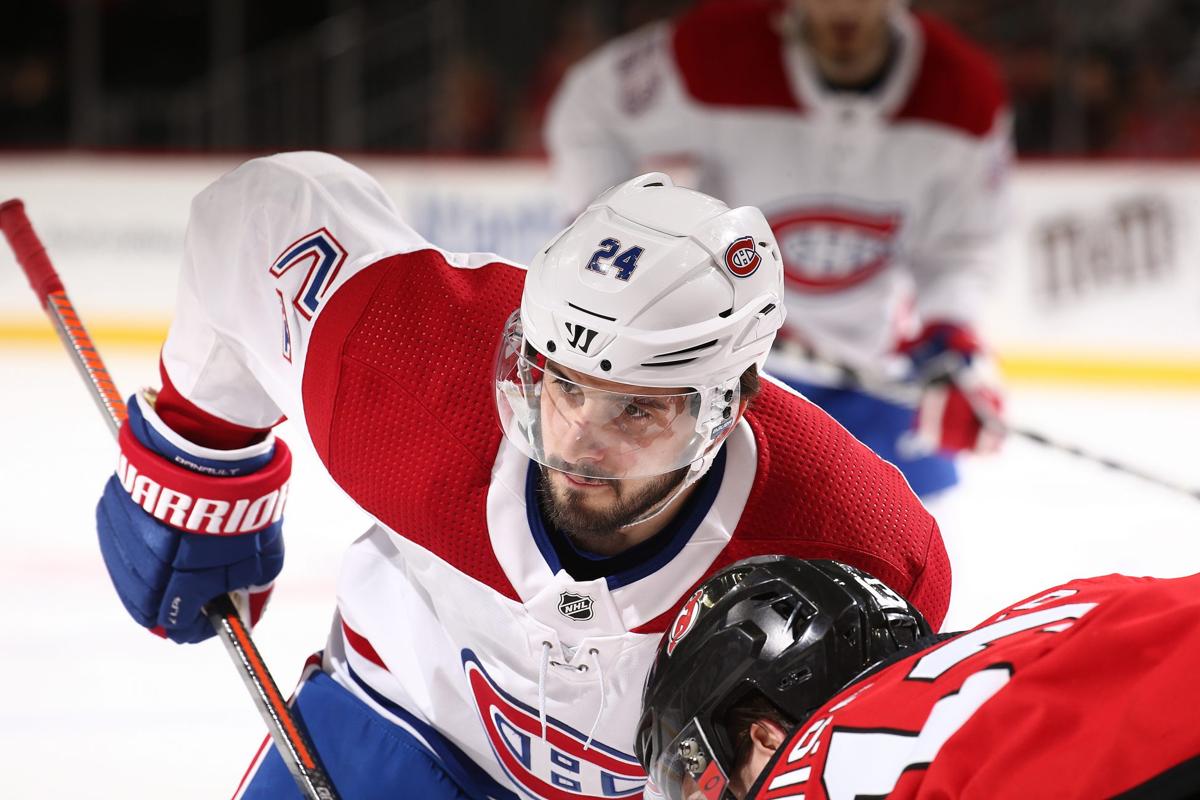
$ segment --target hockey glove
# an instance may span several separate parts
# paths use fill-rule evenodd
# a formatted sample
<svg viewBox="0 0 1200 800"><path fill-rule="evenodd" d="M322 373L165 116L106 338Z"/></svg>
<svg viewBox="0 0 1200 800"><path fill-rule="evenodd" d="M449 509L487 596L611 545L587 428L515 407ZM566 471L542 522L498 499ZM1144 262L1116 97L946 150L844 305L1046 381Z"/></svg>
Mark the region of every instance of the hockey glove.
<svg viewBox="0 0 1200 800"><path fill-rule="evenodd" d="M261 613L283 562L282 517L292 456L283 441L270 436L262 443L229 452L196 446L167 427L142 395L129 400L129 417L119 432L120 455L116 473L107 483L97 508L97 526L102 556L123 605L139 624L179 643L199 642L215 633L202 612L202 605L223 593L233 591L245 621L252 626Z"/></svg>
<svg viewBox="0 0 1200 800"><path fill-rule="evenodd" d="M922 386L914 426L902 439L900 445L903 451L912 456L968 451L993 452L1000 447L1004 434L1001 416L1003 405L1002 395L994 365L970 330L952 323L932 322L924 327L918 336L901 344L900 352L908 357L911 364L910 378Z"/></svg>

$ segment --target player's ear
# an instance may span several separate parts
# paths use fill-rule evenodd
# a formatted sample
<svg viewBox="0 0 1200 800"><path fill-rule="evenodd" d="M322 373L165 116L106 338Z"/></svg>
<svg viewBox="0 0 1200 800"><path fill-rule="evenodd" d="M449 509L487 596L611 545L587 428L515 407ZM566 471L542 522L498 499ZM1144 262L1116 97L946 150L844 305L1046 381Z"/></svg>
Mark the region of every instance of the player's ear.
<svg viewBox="0 0 1200 800"><path fill-rule="evenodd" d="M738 407L737 416L739 421L744 414L749 403L751 398L744 397L739 400Z"/></svg>
<svg viewBox="0 0 1200 800"><path fill-rule="evenodd" d="M730 784L731 793L736 797L745 797L747 789L753 784L776 751L786 741L786 733L779 725L770 719L760 718L752 723L749 729L750 746L739 758L736 773L732 778Z"/></svg>
<svg viewBox="0 0 1200 800"><path fill-rule="evenodd" d="M769 756L786 740L786 733L777 723L769 719L760 719L751 724L749 733L752 746L756 751L760 751Z"/></svg>
<svg viewBox="0 0 1200 800"><path fill-rule="evenodd" d="M740 377L740 397L738 402L737 415L735 422L741 419L752 399L759 394L761 385L757 365L751 364Z"/></svg>

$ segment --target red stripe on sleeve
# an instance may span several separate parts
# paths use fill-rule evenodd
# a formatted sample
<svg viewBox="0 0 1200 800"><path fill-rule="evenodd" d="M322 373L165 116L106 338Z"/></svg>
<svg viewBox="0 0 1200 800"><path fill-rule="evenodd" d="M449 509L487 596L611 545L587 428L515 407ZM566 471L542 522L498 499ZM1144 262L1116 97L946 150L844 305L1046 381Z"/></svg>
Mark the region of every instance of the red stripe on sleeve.
<svg viewBox="0 0 1200 800"><path fill-rule="evenodd" d="M175 388L160 358L160 371L162 387L157 396L154 407L160 419L174 431L195 444L213 449L228 450L243 448L263 441L269 430L246 427L223 419L207 412L196 406Z"/></svg>

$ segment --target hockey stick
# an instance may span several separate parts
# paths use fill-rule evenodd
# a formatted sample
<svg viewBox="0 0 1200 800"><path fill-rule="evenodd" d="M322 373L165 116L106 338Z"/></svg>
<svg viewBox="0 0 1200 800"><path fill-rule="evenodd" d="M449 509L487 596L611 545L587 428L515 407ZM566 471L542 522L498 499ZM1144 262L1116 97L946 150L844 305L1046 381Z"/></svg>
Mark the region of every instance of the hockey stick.
<svg viewBox="0 0 1200 800"><path fill-rule="evenodd" d="M1063 452L1137 478L1154 485L1200 500L1200 489L1177 483L1107 457L1090 452L1076 445L1056 440L1038 431L1010 424L1000 419L992 410L973 402L971 394L964 392L976 417L985 427L1002 434L1016 436L1048 448ZM858 389L902 406L916 407L920 396L920 387L914 384L900 382L883 374L875 374L848 364L825 358L795 342L788 342L783 345L792 354L827 372L830 383L840 388Z"/></svg>
<svg viewBox="0 0 1200 800"><path fill-rule="evenodd" d="M103 414L111 432L116 435L127 415L126 406L71 302L43 246L26 215L22 201L15 199L0 204L0 226L20 266ZM319 762L306 736L293 717L250 636L229 595L221 595L206 604L204 612L235 663L284 762L305 797L311 800L336 800L338 795Z"/></svg>

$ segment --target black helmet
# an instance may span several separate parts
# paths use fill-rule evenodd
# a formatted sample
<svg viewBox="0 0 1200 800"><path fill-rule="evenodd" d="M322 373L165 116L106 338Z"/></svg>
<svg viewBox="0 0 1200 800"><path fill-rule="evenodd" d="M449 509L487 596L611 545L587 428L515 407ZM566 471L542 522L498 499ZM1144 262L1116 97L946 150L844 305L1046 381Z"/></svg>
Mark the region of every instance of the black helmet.
<svg viewBox="0 0 1200 800"><path fill-rule="evenodd" d="M635 749L652 782L669 797L679 797L685 771L712 797L721 796L735 765L734 745L723 721L728 711L757 693L800 723L867 668L931 632L921 613L875 577L837 561L796 559L782 556L760 556L736 562L715 574L690 596L662 640L645 686Z"/></svg>

